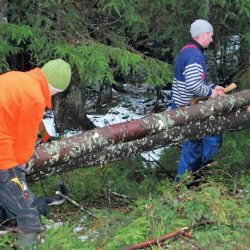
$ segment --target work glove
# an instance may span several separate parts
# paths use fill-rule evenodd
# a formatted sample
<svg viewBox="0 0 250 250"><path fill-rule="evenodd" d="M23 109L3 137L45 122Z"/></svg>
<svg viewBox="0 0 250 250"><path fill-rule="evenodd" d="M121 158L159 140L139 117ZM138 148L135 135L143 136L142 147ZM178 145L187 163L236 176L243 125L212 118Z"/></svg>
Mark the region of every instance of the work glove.
<svg viewBox="0 0 250 250"><path fill-rule="evenodd" d="M36 146L41 145L39 144L50 142L55 141L60 139L60 137L55 136L51 136L45 141L44 142L42 138L39 134L36 144Z"/></svg>

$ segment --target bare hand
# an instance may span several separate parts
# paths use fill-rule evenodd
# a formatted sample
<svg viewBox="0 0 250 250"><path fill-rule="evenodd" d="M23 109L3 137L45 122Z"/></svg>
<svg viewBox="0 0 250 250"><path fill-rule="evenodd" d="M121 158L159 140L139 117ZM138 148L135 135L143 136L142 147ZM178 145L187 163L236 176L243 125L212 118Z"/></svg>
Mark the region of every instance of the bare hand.
<svg viewBox="0 0 250 250"><path fill-rule="evenodd" d="M225 88L221 86L217 86L213 89L216 90L217 94L217 96L224 96L225 94Z"/></svg>

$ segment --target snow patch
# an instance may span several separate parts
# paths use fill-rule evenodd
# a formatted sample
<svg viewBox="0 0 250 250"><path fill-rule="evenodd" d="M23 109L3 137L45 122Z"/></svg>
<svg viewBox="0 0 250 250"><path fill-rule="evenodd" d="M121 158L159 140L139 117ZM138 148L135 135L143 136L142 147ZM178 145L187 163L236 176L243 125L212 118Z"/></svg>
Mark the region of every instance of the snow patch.
<svg viewBox="0 0 250 250"><path fill-rule="evenodd" d="M132 121L144 117L141 115L135 114L134 112L127 108L120 105L119 105L115 107L111 109L110 109L108 113L104 115L87 115L87 116L96 126L100 128L103 127L115 124L120 123L127 121Z"/></svg>

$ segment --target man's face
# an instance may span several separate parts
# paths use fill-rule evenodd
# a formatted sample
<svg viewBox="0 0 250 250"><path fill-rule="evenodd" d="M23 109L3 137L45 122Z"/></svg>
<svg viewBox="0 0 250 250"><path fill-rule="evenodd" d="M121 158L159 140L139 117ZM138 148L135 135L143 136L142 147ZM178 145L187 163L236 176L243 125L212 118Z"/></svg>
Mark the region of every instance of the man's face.
<svg viewBox="0 0 250 250"><path fill-rule="evenodd" d="M206 32L208 33L203 33L202 36L203 40L202 38L203 44L201 45L205 48L207 48L212 41L213 43L213 32Z"/></svg>

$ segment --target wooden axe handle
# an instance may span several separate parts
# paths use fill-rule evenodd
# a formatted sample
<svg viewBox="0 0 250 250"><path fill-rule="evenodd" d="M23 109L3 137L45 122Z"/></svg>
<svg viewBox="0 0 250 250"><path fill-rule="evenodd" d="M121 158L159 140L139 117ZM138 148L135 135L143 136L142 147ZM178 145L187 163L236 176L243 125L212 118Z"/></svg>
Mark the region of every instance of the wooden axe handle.
<svg viewBox="0 0 250 250"><path fill-rule="evenodd" d="M205 97L201 96L203 97L198 97L191 99L189 103L191 104L189 105L194 105L198 103L199 101L207 99L207 97ZM230 92L237 87L235 83L232 83L228 85L228 86L224 88L224 93L228 93Z"/></svg>
<svg viewBox="0 0 250 250"><path fill-rule="evenodd" d="M230 84L226 87L224 89L224 93L228 93L235 89L237 88L235 87L237 87L235 83L232 83Z"/></svg>

